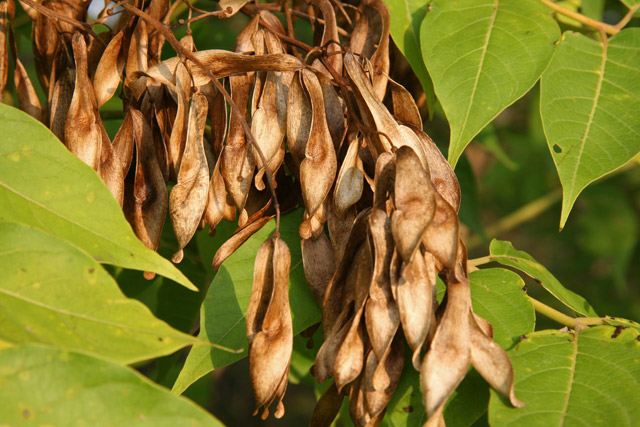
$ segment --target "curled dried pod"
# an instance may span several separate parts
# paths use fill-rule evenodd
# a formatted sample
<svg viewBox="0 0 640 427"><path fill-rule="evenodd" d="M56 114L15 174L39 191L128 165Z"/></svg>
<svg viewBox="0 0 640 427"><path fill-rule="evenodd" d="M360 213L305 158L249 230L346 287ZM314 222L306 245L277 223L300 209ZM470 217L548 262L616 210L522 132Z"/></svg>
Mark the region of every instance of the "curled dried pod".
<svg viewBox="0 0 640 427"><path fill-rule="evenodd" d="M291 258L287 245L280 239L275 237L263 242L256 255L252 293L246 315L246 328L249 350L250 375L256 399L256 414L260 408L265 407L261 418L265 419L269 414L269 406L277 400L276 418L280 418L285 414L282 399L286 390L293 343L293 334L291 314L289 308L288 282Z"/></svg>

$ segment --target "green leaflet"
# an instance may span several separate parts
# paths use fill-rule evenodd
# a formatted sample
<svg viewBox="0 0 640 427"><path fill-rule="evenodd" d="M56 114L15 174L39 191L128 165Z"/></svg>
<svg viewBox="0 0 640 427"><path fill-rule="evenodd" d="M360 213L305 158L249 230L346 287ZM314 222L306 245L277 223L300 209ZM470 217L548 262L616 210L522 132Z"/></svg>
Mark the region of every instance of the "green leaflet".
<svg viewBox="0 0 640 427"><path fill-rule="evenodd" d="M275 221L272 220L250 238L231 256L223 264L212 282L202 307L199 338L203 341L220 345L234 349L246 349L240 354L231 353L204 345L197 345L192 348L173 388L173 392L180 394L196 380L211 371L234 362L246 356L247 344L245 326L245 314L251 294L255 256L259 247L271 234L275 228ZM291 252L290 293L290 304L292 312L294 335L298 333L320 320L320 310L307 285L303 270L298 229L303 211L299 209L282 217L280 225L281 238L287 243Z"/></svg>
<svg viewBox="0 0 640 427"><path fill-rule="evenodd" d="M492 390L489 408L489 420L491 425L510 426L589 425L598 426L636 426L640 415L640 344L637 331L631 328L622 330L609 326L598 326L573 333L547 330L533 333L508 352L515 371L515 387L517 395L527 405L523 408L512 408Z"/></svg>
<svg viewBox="0 0 640 427"><path fill-rule="evenodd" d="M548 8L536 0L458 0L434 0L422 24L420 33L423 56L433 82L436 94L442 105L450 125L451 133L448 160L454 168L461 153L474 136L504 109L522 96L535 84L551 58L554 44L560 36L559 29Z"/></svg>
<svg viewBox="0 0 640 427"><path fill-rule="evenodd" d="M490 254L492 260L517 269L525 273L540 282L543 287L557 299L576 313L583 316L592 317L599 317L592 306L581 296L564 287L549 271L526 252L517 250L507 241L502 241L494 239L490 245Z"/></svg>
<svg viewBox="0 0 640 427"><path fill-rule="evenodd" d="M66 242L35 228L13 223L0 223L0 270L2 274L0 281L0 338L11 343L46 343L59 348L96 354L102 357L122 363L131 363L168 354L198 341L194 338L174 329L154 316L142 303L125 297L109 274L95 261L85 253Z"/></svg>
<svg viewBox="0 0 640 427"><path fill-rule="evenodd" d="M223 426L220 422L204 410L185 398L172 395L169 391L156 385L134 370L117 364L82 354L64 351L42 346L29 345L0 350L0 402L0 419L8 425L22 425L35 422L39 425L68 425L159 426Z"/></svg>
<svg viewBox="0 0 640 427"><path fill-rule="evenodd" d="M535 313L531 304L523 292L524 282L517 274L503 268L491 268L474 271L469 275L473 308L476 313L490 322L493 327L495 341L506 349L513 347L514 343L519 342L521 336L533 332L535 325ZM450 427L465 427L472 424L485 413L489 397L489 386L476 371L472 369L458 387L447 403L444 413L446 424ZM422 425L426 419L419 382L419 375L413 368L407 358L401 379L397 389L392 398L382 425L387 426L407 426Z"/></svg>
<svg viewBox="0 0 640 427"><path fill-rule="evenodd" d="M629 28L610 38L606 45L578 33L566 32L557 47L550 63L541 80L541 104L540 108L545 135L563 187L563 204L559 227L563 228L577 197L588 184L618 168L631 159L640 151L640 73L640 28Z"/></svg>
<svg viewBox="0 0 640 427"><path fill-rule="evenodd" d="M390 33L396 45L407 59L420 82L425 93L430 119L435 111L436 101L433 84L425 66L420 45L420 26L427 12L429 0L384 0L389 9L391 17L390 24Z"/></svg>
<svg viewBox="0 0 640 427"><path fill-rule="evenodd" d="M17 222L38 228L68 242L90 254L98 262L139 270L156 272L175 281L192 290L197 288L167 260L147 248L137 239L114 198L95 172L69 152L46 127L25 113L0 103L0 121L3 125L0 135L0 222Z"/></svg>

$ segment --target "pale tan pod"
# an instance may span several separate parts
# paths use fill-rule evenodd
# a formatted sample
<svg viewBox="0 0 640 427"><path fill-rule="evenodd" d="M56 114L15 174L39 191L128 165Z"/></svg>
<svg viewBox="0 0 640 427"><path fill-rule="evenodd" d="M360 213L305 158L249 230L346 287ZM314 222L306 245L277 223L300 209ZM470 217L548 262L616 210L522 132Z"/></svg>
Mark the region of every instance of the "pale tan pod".
<svg viewBox="0 0 640 427"><path fill-rule="evenodd" d="M364 176L362 172L362 162L359 156L360 138L355 138L350 143L346 154L338 173L333 194L333 203L336 215L340 218L342 218L346 210L355 204L361 198L364 185Z"/></svg>
<svg viewBox="0 0 640 427"><path fill-rule="evenodd" d="M436 284L434 257L428 253L424 254L418 250L414 255L410 263L404 264L398 272L400 274L396 281L392 282L392 289L394 297L397 302L400 319L407 343L413 352L412 361L416 370L420 370L420 352L427 337L433 315L433 298L432 289ZM397 262L401 261L399 256Z"/></svg>
<svg viewBox="0 0 640 427"><path fill-rule="evenodd" d="M236 210L232 200L228 195L223 178L220 172L220 163L219 158L214 167L209 186L208 197L204 214L205 221L209 226L211 230L214 230L218 223L223 219L231 221L235 218L235 214Z"/></svg>
<svg viewBox="0 0 640 427"><path fill-rule="evenodd" d="M343 102L339 96L333 84L333 81L323 73L318 73L317 76L322 90L325 109L325 114L329 131L336 150L339 148L345 136L346 130L346 119L344 111Z"/></svg>
<svg viewBox="0 0 640 427"><path fill-rule="evenodd" d="M323 324L324 341L317 353L314 364L311 369L311 374L316 378L319 383L322 383L329 378L334 375L334 369L336 356L341 345L350 328L351 324L348 310L342 310L339 314L333 321L329 329L325 329Z"/></svg>
<svg viewBox="0 0 640 427"><path fill-rule="evenodd" d="M391 259L394 249L390 220L384 211L373 208L369 216L369 227L368 240L373 257L373 272L368 292L369 296L365 309L365 321L369 339L377 358L381 360L391 343L400 323L398 306L392 295L390 278L389 274Z"/></svg>
<svg viewBox="0 0 640 427"><path fill-rule="evenodd" d="M210 181L209 176L209 170L203 145L203 140L207 114L208 103L206 97L199 93L194 93L189 111L188 128L185 148L175 186L171 189L169 204L170 216L178 242L179 250L172 258L175 263L182 261L183 250L195 232L202 217L207 201Z"/></svg>
<svg viewBox="0 0 640 427"><path fill-rule="evenodd" d="M375 173L373 189L374 189L374 198L373 207L380 209L384 209L390 194L393 188L392 186L396 173L396 166L394 154L384 152L378 156L375 167Z"/></svg>
<svg viewBox="0 0 640 427"><path fill-rule="evenodd" d="M18 57L16 60L14 78L18 100L18 104L21 109L39 121L43 121L43 111L36 92L22 63Z"/></svg>
<svg viewBox="0 0 640 427"><path fill-rule="evenodd" d="M120 32L114 36L107 46L99 62L93 78L93 85L96 95L98 107L100 107L110 99L115 94L120 82L125 63L124 57L121 53L123 44L124 32Z"/></svg>
<svg viewBox="0 0 640 427"><path fill-rule="evenodd" d="M459 224L458 218L456 212L447 201L442 198L438 193L434 192L435 196L435 210L432 219L422 237L422 243L427 250L433 254L436 259L452 272L458 273L457 262L460 247ZM467 275L463 272L459 280ZM463 258L466 258L466 250Z"/></svg>
<svg viewBox="0 0 640 427"><path fill-rule="evenodd" d="M362 56L369 57L372 55L373 51L374 38L372 32L373 31L372 24L370 20L367 8L361 7L361 12L359 17L355 24L349 40L349 47L351 52Z"/></svg>
<svg viewBox="0 0 640 427"><path fill-rule="evenodd" d="M75 33L73 37L73 48L76 65L76 75L74 91L66 118L65 131L65 143L71 152L96 171L98 167L100 159L102 136L101 122L92 85L88 76L87 52L85 40L80 33Z"/></svg>
<svg viewBox="0 0 640 427"><path fill-rule="evenodd" d="M224 11L224 14L220 17L228 18L234 15L241 10L244 5L248 3L248 0L220 0L218 4L219 4L220 10Z"/></svg>
<svg viewBox="0 0 640 427"><path fill-rule="evenodd" d="M396 246L405 263L409 263L420 242L436 211L436 194L431 185L428 171L423 168L417 155L410 147L402 146L396 152L396 170L393 200L396 208L391 217L391 228Z"/></svg>
<svg viewBox="0 0 640 427"><path fill-rule="evenodd" d="M393 109L393 117L401 123L415 129L422 131L422 119L413 97L406 88L389 78L388 81L388 87L391 94L391 97ZM430 169L432 166L430 162L429 162Z"/></svg>
<svg viewBox="0 0 640 427"><path fill-rule="evenodd" d="M524 407L524 403L517 399L514 390L514 372L509 358L506 353L501 347L485 334L476 321L472 313L473 312L469 312L471 351L471 362L474 367L491 386L510 400L511 404L516 407Z"/></svg>
<svg viewBox="0 0 640 427"><path fill-rule="evenodd" d="M189 105L189 98L191 90L191 81L189 73L182 63L178 63L176 73L176 84L168 87L169 92L177 104L177 110L171 131L168 145L166 145L170 171L170 176L177 178L185 148L188 125Z"/></svg>
<svg viewBox="0 0 640 427"><path fill-rule="evenodd" d="M431 178L433 185L438 193L454 208L455 212L459 210L461 198L460 187L456 176L452 168L431 138L425 133L418 129L413 129L415 133L421 141L428 161Z"/></svg>
<svg viewBox="0 0 640 427"><path fill-rule="evenodd" d="M266 273L272 275L273 290L262 319L256 317L261 312L256 310L256 315L253 319L253 326L246 329L256 332L251 341L249 352L250 373L253 387L256 398L256 411L261 407L265 406L264 419L268 413L268 407L274 400L278 400L278 408L275 415L279 419L284 413L284 408L281 403L286 387L293 343L293 335L292 320L289 305L289 291L288 287L291 257L287 245L281 239L273 238L263 244L273 247L272 252L271 263L267 264ZM261 266L254 270L265 271ZM264 262L264 257L260 257L260 262ZM265 280L258 276L257 281Z"/></svg>
<svg viewBox="0 0 640 427"><path fill-rule="evenodd" d="M334 259L338 260L342 259L348 240L351 229L357 216L356 208L352 206L344 212L343 217L339 218L335 212L335 208L328 208L327 223L330 238L334 253Z"/></svg>
<svg viewBox="0 0 640 427"><path fill-rule="evenodd" d="M253 152L246 138L245 133L237 114L232 113L229 120L229 133L225 148L221 154L221 171L226 187L236 206L241 213L239 226L243 226L247 220L247 215L244 209L251 185L255 164ZM250 89L249 78L245 75L229 77L232 98L238 107L242 116L246 119Z"/></svg>
<svg viewBox="0 0 640 427"><path fill-rule="evenodd" d="M243 228L236 230L236 232L220 246L215 255L212 264L212 269L217 271L225 260L235 252L247 239L264 226L267 222L273 218L272 216L263 216L248 224Z"/></svg>
<svg viewBox="0 0 640 427"><path fill-rule="evenodd" d="M149 248L154 250L158 248L168 208L168 196L166 186L162 172L156 156L151 129L138 109L130 108L137 156L134 185L131 197L125 197L124 204L124 211L134 231L140 240Z"/></svg>
<svg viewBox="0 0 640 427"><path fill-rule="evenodd" d="M322 91L318 80L314 73L308 70L303 70L302 75L305 86L310 96L312 109L312 118L311 129L305 149L305 157L300 166L300 183L302 191L302 195L307 211L311 214L315 213L327 196L334 182L337 166L336 155L330 134L327 126Z"/></svg>
<svg viewBox="0 0 640 427"><path fill-rule="evenodd" d="M420 379L423 393L423 400L428 417L432 417L440 407L444 406L448 398L465 376L471 363L471 352L469 315L471 308L471 301L468 282L459 282L447 284L446 304L443 315L437 328L429 349L422 363Z"/></svg>
<svg viewBox="0 0 640 427"><path fill-rule="evenodd" d="M300 72L296 72L291 82L287 105L287 145L294 160L298 165L305 159L305 150L311 128L312 114L311 103L302 84L302 76Z"/></svg>
<svg viewBox="0 0 640 427"><path fill-rule="evenodd" d="M111 192L122 208L124 199L124 181L130 167L133 157L133 152L135 144L132 116L130 109L125 116L124 120L112 143L102 143L101 163L98 171L99 175Z"/></svg>
<svg viewBox="0 0 640 427"><path fill-rule="evenodd" d="M222 50L202 50L204 51L193 52L193 56L201 62L212 74L218 78L255 71L296 71L303 67L302 62L294 56L285 54L246 55L241 53ZM174 81L176 65L182 61L177 57L173 57L151 67L145 72L137 72L137 77L148 77L163 83ZM187 58L186 63L192 73L194 86L201 86L206 84L211 80L207 73Z"/></svg>
<svg viewBox="0 0 640 427"><path fill-rule="evenodd" d="M164 37L160 32L156 31L152 28L148 28L149 34L148 62L150 67L160 62L162 48L165 41ZM170 0L152 0L147 8L146 12L152 17L166 24L165 19L170 6Z"/></svg>
<svg viewBox="0 0 640 427"><path fill-rule="evenodd" d="M319 9L325 21L323 34L321 41L321 47L326 48L327 56L327 62L339 76L342 74L342 69L343 63L339 36L335 13L332 5L329 0L311 0L311 3Z"/></svg>
<svg viewBox="0 0 640 427"><path fill-rule="evenodd" d="M379 14L382 26L381 33L377 49L371 58L373 86L374 95L381 101L384 99L387 87L388 77L390 67L389 50L389 42L390 20L389 11L385 3L380 0L370 0L366 3Z"/></svg>
<svg viewBox="0 0 640 427"><path fill-rule="evenodd" d="M360 307L354 314L350 322L349 328L335 356L334 367L333 369L336 386L341 393L343 388L357 378L362 371L364 363L364 353L365 349L364 336L364 329L361 320L364 308Z"/></svg>
<svg viewBox="0 0 640 427"><path fill-rule="evenodd" d="M379 362L374 352L370 351L368 355L363 375L362 386L364 393L365 406L369 414L373 417L383 413L393 394L399 382L404 365L404 344L400 334L396 334L394 339ZM385 376L385 386L376 386L376 377ZM384 372L384 376L379 374Z"/></svg>

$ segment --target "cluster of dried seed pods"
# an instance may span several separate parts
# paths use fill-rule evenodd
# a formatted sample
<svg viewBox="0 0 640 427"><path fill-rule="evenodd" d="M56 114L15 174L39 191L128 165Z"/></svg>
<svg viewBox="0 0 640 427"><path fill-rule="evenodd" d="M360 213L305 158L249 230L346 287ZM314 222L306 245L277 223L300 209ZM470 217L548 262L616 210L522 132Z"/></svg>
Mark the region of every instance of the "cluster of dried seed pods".
<svg viewBox="0 0 640 427"><path fill-rule="evenodd" d="M352 419L356 425L378 425L404 368L406 342L412 367L419 371L429 425L442 425L444 404L472 364L485 379L515 405L522 405L513 394L513 371L505 352L492 341L492 325L472 312L469 289L466 250L459 233L460 191L456 176L431 139L423 132L421 116L410 92L389 77L389 13L382 0L362 0L352 8L331 0L310 0L298 14L313 23L316 48L294 40L289 7L287 28L267 9L233 1L221 2L224 17L242 10L254 17L238 36L234 52L215 50L197 51L190 34L178 42L167 27L174 6L168 0L128 1L114 30L97 35L85 24L89 1L20 0L33 22L34 55L40 81L48 97L43 109L17 56L10 25L15 11L12 0L0 3L3 54L0 63L0 84L6 85L8 64L7 45L13 46L19 106L47 124L74 154L96 170L121 205L137 236L151 249L157 250L168 210L179 247L172 260L181 262L183 250L199 227L237 219L239 228L214 257L214 269L273 216L301 204L306 212L299 229L305 276L322 312L323 337L311 374L321 382L334 378L315 409L311 425L329 425L347 395ZM255 262L253 289L246 318L251 376L258 407L266 418L272 403L277 402L276 417L282 417L294 334L288 299L289 249L276 233L260 247ZM106 133L99 110L122 85L124 123L112 141ZM179 56L160 61L163 43L170 42ZM447 285L443 302L436 300L436 277ZM308 49L303 61L298 48Z"/></svg>

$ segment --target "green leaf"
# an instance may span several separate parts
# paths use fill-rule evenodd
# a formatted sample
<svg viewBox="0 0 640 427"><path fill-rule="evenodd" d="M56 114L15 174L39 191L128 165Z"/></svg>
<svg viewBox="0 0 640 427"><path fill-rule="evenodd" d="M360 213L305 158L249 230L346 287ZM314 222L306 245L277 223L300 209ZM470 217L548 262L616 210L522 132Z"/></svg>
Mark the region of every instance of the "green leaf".
<svg viewBox="0 0 640 427"><path fill-rule="evenodd" d="M498 0L434 0L421 26L421 44L424 59L434 84L436 94L442 105L450 125L451 133L448 160L454 168L461 153L474 136L504 109L526 93L536 82L551 58L554 44L559 38L559 29L549 10L537 0L502 1Z"/></svg>
<svg viewBox="0 0 640 427"><path fill-rule="evenodd" d="M216 275L205 298L201 312L201 329L198 337L203 341L235 349L247 349L245 326L245 315L251 294L255 256L259 247L271 234L275 228L275 221L272 220L250 238L231 256L223 264ZM291 269L289 281L291 310L295 335L320 320L320 310L308 287L303 270L298 230L303 211L298 209L281 218L280 228L281 238L288 244L291 254ZM203 345L196 345L191 349L184 366L173 388L173 392L180 394L191 384L199 378L211 371L234 362L246 356L246 350L239 355Z"/></svg>
<svg viewBox="0 0 640 427"><path fill-rule="evenodd" d="M488 268L472 272L469 276L473 309L475 313L492 323L494 335L494 341L507 350L519 341L520 337L533 331L535 327L535 310L523 290L525 284L521 277L512 271L500 268Z"/></svg>
<svg viewBox="0 0 640 427"><path fill-rule="evenodd" d="M425 93L430 118L432 118L436 104L436 99L434 91L433 84L425 66L420 45L420 26L427 12L429 0L384 0L389 9L390 15L390 33L396 45L407 59L422 86Z"/></svg>
<svg viewBox="0 0 640 427"><path fill-rule="evenodd" d="M550 63L541 80L541 115L547 142L563 187L563 200L560 227L564 226L577 197L588 184L620 167L635 156L640 150L640 89L640 28L630 28L611 37L606 45L578 33L566 32L557 47Z"/></svg>
<svg viewBox="0 0 640 427"><path fill-rule="evenodd" d="M557 299L576 313L588 317L599 317L592 306L581 296L567 289L543 266L527 253L523 251L516 250L510 242L494 239L490 245L490 255L492 260L519 270L525 273L540 283L549 292Z"/></svg>
<svg viewBox="0 0 640 427"><path fill-rule="evenodd" d="M458 215L461 222L481 238L488 241L482 222L479 201L477 180L472 168L466 156L461 156L456 172L460 187L461 193L461 203Z"/></svg>
<svg viewBox="0 0 640 427"><path fill-rule="evenodd" d="M35 422L39 425L99 425L128 426L148 425L159 426L223 426L220 422L204 410L185 398L173 395L167 390L156 385L132 369L110 362L79 353L68 352L41 346L30 345L0 350L0 402L0 419L8 425L22 425Z"/></svg>
<svg viewBox="0 0 640 427"><path fill-rule="evenodd" d="M109 274L96 262L85 253L64 241L35 228L13 223L0 223L0 269L4 278L0 282L0 338L13 343L45 343L64 349L93 353L121 363L131 363L171 353L198 340L172 328L162 321L154 317L142 303L125 297Z"/></svg>
<svg viewBox="0 0 640 427"><path fill-rule="evenodd" d="M637 331L630 329L621 330L608 326L600 326L573 333L547 330L533 333L508 352L515 371L515 388L517 396L526 403L524 408L513 408L492 389L489 410L489 420L492 425L509 426L540 426L563 425L606 426L635 426L640 418L640 345Z"/></svg>
<svg viewBox="0 0 640 427"><path fill-rule="evenodd" d="M117 202L95 172L69 152L46 127L25 113L12 107L0 103L0 121L3 125L0 135L0 222L17 222L39 228L80 248L90 254L98 262L139 270L156 272L194 290L195 286L167 260L147 248L138 240L124 216Z"/></svg>

